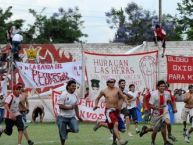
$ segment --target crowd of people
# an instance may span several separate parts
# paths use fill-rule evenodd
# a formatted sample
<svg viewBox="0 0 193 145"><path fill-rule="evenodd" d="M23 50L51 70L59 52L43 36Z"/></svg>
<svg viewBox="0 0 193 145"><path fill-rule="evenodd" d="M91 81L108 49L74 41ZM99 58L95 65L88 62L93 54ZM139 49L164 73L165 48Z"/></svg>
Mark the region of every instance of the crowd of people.
<svg viewBox="0 0 193 145"><path fill-rule="evenodd" d="M115 87L116 80L112 78L107 80L107 87L101 91L98 97L96 98L94 110L98 109L98 103L100 99L104 96L106 103L106 107L105 112L106 118L107 118L105 122L97 122L93 129L96 130L103 126L109 129L113 136L113 141L112 145L117 145L117 142L122 145L125 145L129 142L121 139L119 132L123 132L123 129L126 128L126 132L129 136L133 136L129 130L129 125L131 120L134 122L136 130L140 137L144 137L142 136L151 131L151 145L155 145L156 136L158 132L161 132L163 139L165 145L171 145L178 140L176 138L172 133L172 129L171 125L169 112L168 105L172 106L173 113L176 113L177 111L175 99L171 92L168 88L168 84L162 80L158 81L157 85L157 89L153 91L145 90L140 93L135 91L135 85L130 83L128 92L125 88L125 80L120 79L118 83L119 87ZM184 136L185 142L190 143L189 139L190 135L193 130L193 113L192 115L193 107L193 85L189 85L189 91L185 94L184 101L185 105L181 115L184 122ZM136 99L140 100L140 96L142 100L145 117L145 121L151 121L151 127L144 125L140 131L138 129L138 125L136 109ZM186 123L188 116L190 117L191 126L190 130L186 128ZM120 116L122 113L124 116L124 121L120 121ZM126 127L123 127L125 123Z"/></svg>
<svg viewBox="0 0 193 145"><path fill-rule="evenodd" d="M105 98L105 112L106 120L102 122L97 121L93 129L96 131L101 127L105 127L112 133L113 139L112 145L126 145L130 141L122 139L120 132L126 132L129 137L133 136L130 127L131 122L133 122L135 126L135 132L141 137L148 133L151 133L151 145L155 145L157 133L160 132L163 138L164 145L171 145L178 140L176 138L172 133L172 126L170 116L169 117L168 105L171 105L173 113L177 112L175 99L168 87L168 85L165 81L161 80L157 82L157 89L152 91L146 88L140 92L136 92L134 84L129 84L129 90L125 87L127 82L123 79L118 80L118 87L115 86L116 80L113 78L108 78L106 82L107 87L103 89L97 97L95 101L94 111L99 108L98 104L100 99L103 97ZM6 96L0 93L0 125L5 121L5 128L0 127L0 135L5 134L11 137L14 124L18 130L18 145L21 145L23 135L24 135L29 145L33 145L34 143L31 139L27 130L28 127L26 117L29 112L29 107L28 98L24 88L23 84L19 83L13 86L13 92ZM57 122L61 144L64 145L69 132L78 133L79 131L79 125L78 120L83 121L79 115L78 104L79 99L76 94L76 80L70 80L67 84L66 91L59 96L57 103L59 106L59 113L57 117ZM185 142L190 143L190 135L193 131L193 85L189 85L189 91L185 93L184 101L185 105L182 111L182 117L184 128L184 138ZM19 59L18 53L20 48L19 46L23 39L19 27L12 27L7 32L7 37L11 47L11 51L15 60ZM166 32L157 24L154 33L154 40L156 45L159 40L162 41L163 50L162 57L164 57L166 45L165 43L166 39ZM136 102L141 102L143 110L145 122L151 122L152 126L145 125L139 128ZM45 114L43 105L37 105L32 112L32 122L36 122L37 117L40 116L40 122L43 122ZM187 129L187 119L190 115L191 128ZM89 90L87 88L86 99Z"/></svg>
<svg viewBox="0 0 193 145"><path fill-rule="evenodd" d="M104 113L106 117L106 121L97 121L93 129L96 131L101 127L105 127L112 133L113 139L112 145L117 145L118 143L121 145L125 145L130 142L127 140L123 140L121 136L120 132L126 132L129 137L133 136L130 129L130 124L132 121L135 125L135 132L141 137L148 133L151 133L151 145L155 145L157 133L160 132L163 138L164 145L171 145L178 140L176 138L172 133L172 125L170 121L170 117L168 109L168 105L171 105L174 113L178 112L177 111L175 100L170 91L166 82L162 80L158 81L156 90L152 91L145 89L141 92L136 92L134 83L129 85L129 90L126 89L126 82L124 79L120 79L118 83L119 88L115 86L116 80L110 77L106 82L107 87L102 90L101 91L95 101L94 111L99 108L98 104L100 99L103 97L105 98L105 111ZM21 145L22 141L22 136L24 135L29 145L33 145L34 143L30 138L27 130L28 126L27 123L26 116L29 112L29 107L28 98L24 88L23 84L19 83L13 86L13 92L6 97L0 94L0 118L1 124L4 120L5 124L5 128L0 127L0 135L5 134L11 137L13 130L14 124L18 130L18 145ZM78 120L82 122L82 120L79 114L78 105L79 98L76 94L76 80L71 80L67 82L66 91L61 94L56 102L59 106L59 113L57 117L57 122L61 144L64 145L67 138L69 132L78 133L79 131L79 125ZM184 127L183 129L185 142L190 143L190 135L193 131L193 85L189 85L189 91L185 93L184 102L185 104L181 115L183 122ZM141 101L142 103L144 115L144 122L151 122L149 127L146 125L139 127L138 124L137 106L136 103L137 101ZM34 123L39 114L40 117L40 122L42 122L45 114L43 104L35 107L32 113L32 119ZM191 126L188 130L187 125L187 120L189 115L190 117Z"/></svg>

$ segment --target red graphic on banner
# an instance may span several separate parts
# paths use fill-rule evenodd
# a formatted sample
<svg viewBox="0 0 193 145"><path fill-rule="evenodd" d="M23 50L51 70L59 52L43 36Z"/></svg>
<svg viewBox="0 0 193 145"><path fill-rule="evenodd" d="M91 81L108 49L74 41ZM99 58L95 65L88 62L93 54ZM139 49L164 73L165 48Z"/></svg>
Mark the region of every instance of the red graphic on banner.
<svg viewBox="0 0 193 145"><path fill-rule="evenodd" d="M72 54L69 53L68 56L65 55L63 50L60 49L62 48L57 48L52 44L34 44L36 45L23 44L22 46L21 44L21 49L19 53L22 54L26 55L25 53L27 49L32 48L34 48L37 52L38 59L38 63L43 64L47 63L52 64L57 63L72 62L73 60ZM20 77L17 69L15 69L13 73L15 73L14 74L13 78L12 78L14 83L21 82L23 82L22 81L21 77ZM37 92L40 93L45 92L50 90L50 88L56 88L62 85L58 85L54 87L48 87L41 89L37 89ZM8 45L3 48L2 49L4 53L8 54L10 52L10 48L9 45ZM28 60L28 63L37 63L37 61L35 60ZM9 86L11 86L12 80L10 81L9 82ZM61 52L62 50L62 54Z"/></svg>
<svg viewBox="0 0 193 145"><path fill-rule="evenodd" d="M141 59L139 63L139 66L143 76L147 89L148 88L152 89L153 88L151 87L156 85L151 83L156 82L153 80L157 80L156 75L157 63L157 61L154 57L150 56L145 56L142 58Z"/></svg>
<svg viewBox="0 0 193 145"><path fill-rule="evenodd" d="M174 56L167 56L167 81L170 83L193 83L193 57Z"/></svg>
<svg viewBox="0 0 193 145"><path fill-rule="evenodd" d="M57 103L58 98L61 93L56 91L52 91L52 104L54 112L55 118L57 118L59 111L59 107Z"/></svg>

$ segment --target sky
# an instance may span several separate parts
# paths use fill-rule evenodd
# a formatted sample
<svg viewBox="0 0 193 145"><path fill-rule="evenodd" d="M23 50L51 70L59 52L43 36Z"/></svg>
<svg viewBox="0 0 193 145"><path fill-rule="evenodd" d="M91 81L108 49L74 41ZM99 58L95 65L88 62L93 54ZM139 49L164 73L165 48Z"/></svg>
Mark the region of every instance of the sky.
<svg viewBox="0 0 193 145"><path fill-rule="evenodd" d="M106 19L105 12L107 12L113 7L117 9L123 8L124 9L128 3L133 2L137 3L137 4L145 9L149 10L154 11L158 14L158 4L159 0L0 0L0 8L5 9L9 6L12 6L13 18L12 16L11 20L20 19L24 19L25 21L25 26L27 26L27 24L31 24L35 21L33 17L28 11L29 8L36 10L37 12L41 12L41 11L44 7L45 9L42 14L48 15L49 16L58 11L58 8L63 7L64 9L73 8L76 6L79 7L81 15L82 15L82 19L84 22L84 28L82 29L83 33L87 33L89 37L81 39L89 43L107 43L110 41L112 41L115 33L116 32L111 29L110 29L108 24L106 23ZM176 7L177 9L177 3L182 1L180 0L162 0L162 13L168 13L173 15L177 14Z"/></svg>

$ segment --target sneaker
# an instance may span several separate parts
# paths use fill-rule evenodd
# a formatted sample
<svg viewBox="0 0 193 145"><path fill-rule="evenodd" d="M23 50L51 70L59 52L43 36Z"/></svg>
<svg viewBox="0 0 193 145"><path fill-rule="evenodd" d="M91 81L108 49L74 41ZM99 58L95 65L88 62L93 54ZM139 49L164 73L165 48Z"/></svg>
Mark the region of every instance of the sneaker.
<svg viewBox="0 0 193 145"><path fill-rule="evenodd" d="M149 128L147 126L143 126L139 134L140 138L141 137L146 133L146 129Z"/></svg>
<svg viewBox="0 0 193 145"><path fill-rule="evenodd" d="M136 130L136 134L140 133L140 132L137 128Z"/></svg>
<svg viewBox="0 0 193 145"><path fill-rule="evenodd" d="M187 135L184 137L184 139L186 143L190 143L190 141Z"/></svg>
<svg viewBox="0 0 193 145"><path fill-rule="evenodd" d="M125 145L129 142L128 141L128 140L121 142L120 141L120 145Z"/></svg>
<svg viewBox="0 0 193 145"><path fill-rule="evenodd" d="M34 142L30 140L28 141L28 145L34 145Z"/></svg>
<svg viewBox="0 0 193 145"><path fill-rule="evenodd" d="M133 136L131 132L128 132L128 136L131 137Z"/></svg>
<svg viewBox="0 0 193 145"><path fill-rule="evenodd" d="M4 130L1 128L0 129L0 138Z"/></svg>
<svg viewBox="0 0 193 145"><path fill-rule="evenodd" d="M168 138L174 142L178 141L177 140L176 137L175 137L172 135L168 135Z"/></svg>
<svg viewBox="0 0 193 145"><path fill-rule="evenodd" d="M163 144L166 145L174 145L168 141L167 141Z"/></svg>
<svg viewBox="0 0 193 145"><path fill-rule="evenodd" d="M183 136L185 137L187 129L185 127L183 130Z"/></svg>
<svg viewBox="0 0 193 145"><path fill-rule="evenodd" d="M187 130L185 133L185 135L184 139L186 143L190 143L190 139L189 141L190 136Z"/></svg>
<svg viewBox="0 0 193 145"><path fill-rule="evenodd" d="M99 123L99 122L98 120L93 128L94 131L96 131L100 128Z"/></svg>
<svg viewBox="0 0 193 145"><path fill-rule="evenodd" d="M117 142L116 141L111 144L113 145L117 145Z"/></svg>

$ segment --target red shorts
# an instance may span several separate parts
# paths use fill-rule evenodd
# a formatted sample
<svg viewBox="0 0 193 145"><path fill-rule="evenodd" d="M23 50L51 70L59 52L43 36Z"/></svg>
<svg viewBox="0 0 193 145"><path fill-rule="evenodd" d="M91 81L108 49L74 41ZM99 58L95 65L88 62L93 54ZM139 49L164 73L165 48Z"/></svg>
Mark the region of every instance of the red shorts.
<svg viewBox="0 0 193 145"><path fill-rule="evenodd" d="M105 114L107 119L107 123L110 130L111 129L113 128L115 123L118 122L119 114L119 110L114 108L109 108L108 110L106 107L105 112Z"/></svg>

